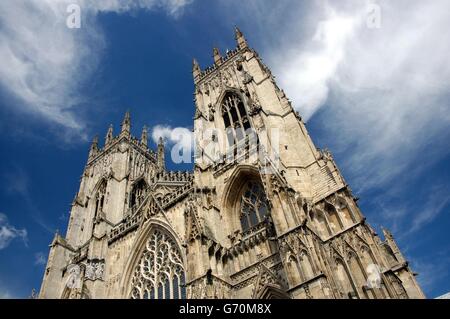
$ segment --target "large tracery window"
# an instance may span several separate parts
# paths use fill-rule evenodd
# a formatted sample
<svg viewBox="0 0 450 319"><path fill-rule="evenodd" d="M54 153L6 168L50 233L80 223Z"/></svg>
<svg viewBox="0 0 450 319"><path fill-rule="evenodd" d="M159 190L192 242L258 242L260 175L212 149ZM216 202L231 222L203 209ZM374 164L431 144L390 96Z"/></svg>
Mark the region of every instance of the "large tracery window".
<svg viewBox="0 0 450 319"><path fill-rule="evenodd" d="M244 138L248 129L251 127L250 122L245 109L244 103L238 95L234 93L228 93L225 97L222 103L222 114L226 131L228 141L230 146L236 142L234 141L238 142Z"/></svg>
<svg viewBox="0 0 450 319"><path fill-rule="evenodd" d="M151 235L147 243L142 256L136 267L132 282L132 286L131 299L186 299L185 278L185 273L180 252L175 242L170 236L163 232L158 230L154 230Z"/></svg>
<svg viewBox="0 0 450 319"><path fill-rule="evenodd" d="M254 181L249 181L245 186L242 194L240 206L240 218L242 229L244 232L259 224L264 221L266 217L269 213L269 207L266 195L262 185L258 182Z"/></svg>

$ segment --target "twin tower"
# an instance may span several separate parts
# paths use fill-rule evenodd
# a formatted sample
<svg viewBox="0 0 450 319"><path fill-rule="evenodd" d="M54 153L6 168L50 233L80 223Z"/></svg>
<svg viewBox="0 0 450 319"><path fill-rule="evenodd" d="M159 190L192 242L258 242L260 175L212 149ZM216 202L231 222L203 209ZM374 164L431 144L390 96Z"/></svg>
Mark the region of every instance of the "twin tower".
<svg viewBox="0 0 450 319"><path fill-rule="evenodd" d="M164 146L161 140L156 152L148 148L146 127L140 139L132 137L129 113L125 116L119 136L114 136L110 127L103 149L99 148L97 139L93 142L77 193L73 202L66 236L56 234L52 243L39 298L123 298L146 299L197 298L424 298L412 272L390 233L385 230L383 241L366 221L330 153L316 148L303 122L256 51L250 48L243 34L236 28L237 47L223 56L214 48L214 65L203 71L194 59L195 105L194 125L195 147L195 163L192 172L176 172L165 169Z"/></svg>

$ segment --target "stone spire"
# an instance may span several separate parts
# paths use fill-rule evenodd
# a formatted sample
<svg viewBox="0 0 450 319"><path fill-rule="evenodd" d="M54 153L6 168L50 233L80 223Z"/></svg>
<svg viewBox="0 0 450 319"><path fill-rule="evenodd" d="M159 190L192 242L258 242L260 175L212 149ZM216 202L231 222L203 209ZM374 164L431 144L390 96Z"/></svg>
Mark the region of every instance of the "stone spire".
<svg viewBox="0 0 450 319"><path fill-rule="evenodd" d="M383 234L385 238L386 242L391 249L395 256L397 260L401 263L405 262L405 259L398 246L391 232L383 227L382 228Z"/></svg>
<svg viewBox="0 0 450 319"><path fill-rule="evenodd" d="M201 72L200 66L199 65L196 59L194 57L193 62L193 77L195 82L197 81L200 76Z"/></svg>
<svg viewBox="0 0 450 319"><path fill-rule="evenodd" d="M164 142L162 137L159 138L157 153L157 164L158 168L162 171L165 170L165 155L164 157L165 151Z"/></svg>
<svg viewBox="0 0 450 319"><path fill-rule="evenodd" d="M108 129L107 134L105 138L105 145L109 144L112 141L113 137L113 126L111 123Z"/></svg>
<svg viewBox="0 0 450 319"><path fill-rule="evenodd" d="M237 42L238 46L239 49L243 49L248 47L247 41L246 40L243 34L237 26L235 28L235 38Z"/></svg>
<svg viewBox="0 0 450 319"><path fill-rule="evenodd" d="M148 130L146 125L145 124L142 130L141 139L141 143L142 145L147 146L148 144Z"/></svg>
<svg viewBox="0 0 450 319"><path fill-rule="evenodd" d="M98 152L99 151L98 144L98 140L99 140L97 135L96 135L93 140L91 146L89 154L89 158L91 158L95 156Z"/></svg>
<svg viewBox="0 0 450 319"><path fill-rule="evenodd" d="M220 53L218 48L215 47L213 50L214 63L217 65L220 65L222 62L222 57Z"/></svg>
<svg viewBox="0 0 450 319"><path fill-rule="evenodd" d="M129 136L130 134L131 126L131 122L130 113L128 110L125 114L124 118L122 122L121 129L121 134L123 134Z"/></svg>

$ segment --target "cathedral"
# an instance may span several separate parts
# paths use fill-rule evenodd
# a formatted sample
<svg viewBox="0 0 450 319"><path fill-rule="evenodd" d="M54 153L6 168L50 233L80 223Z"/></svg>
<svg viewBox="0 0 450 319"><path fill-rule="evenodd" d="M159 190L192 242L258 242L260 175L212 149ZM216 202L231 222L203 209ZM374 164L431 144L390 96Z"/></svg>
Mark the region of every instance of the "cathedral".
<svg viewBox="0 0 450 319"><path fill-rule="evenodd" d="M126 113L119 133L115 134L112 126L108 129L103 147L94 138L80 182L79 190L72 203L69 223L65 236L57 233L52 241L39 298L120 298L143 299L226 298L344 299L425 298L412 271L390 232L384 229L382 239L367 222L349 186L345 181L329 151L316 148L301 117L295 110L256 51L250 48L242 32L235 28L236 48L222 56L217 48L213 49L214 65L202 70L194 59L193 66L195 112L193 133L195 141L193 172L170 171L165 168L165 143L161 138L156 150L149 148L147 127L143 128L141 138L132 137L130 113Z"/></svg>

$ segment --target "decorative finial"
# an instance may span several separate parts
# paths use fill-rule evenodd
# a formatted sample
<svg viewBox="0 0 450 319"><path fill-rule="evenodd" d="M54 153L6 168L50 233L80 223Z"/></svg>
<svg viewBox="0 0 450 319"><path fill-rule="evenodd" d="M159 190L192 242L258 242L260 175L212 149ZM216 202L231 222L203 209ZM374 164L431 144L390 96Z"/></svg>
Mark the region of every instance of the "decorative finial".
<svg viewBox="0 0 450 319"><path fill-rule="evenodd" d="M222 55L221 57L219 49L215 47L213 50L214 63L217 65L220 65L222 62Z"/></svg>
<svg viewBox="0 0 450 319"><path fill-rule="evenodd" d="M113 126L111 123L110 126L109 126L105 140L105 145L110 143L112 141L113 137Z"/></svg>
<svg viewBox="0 0 450 319"><path fill-rule="evenodd" d="M238 46L239 49L243 49L248 47L247 41L246 40L243 34L237 26L235 28L235 38L237 42Z"/></svg>
<svg viewBox="0 0 450 319"><path fill-rule="evenodd" d="M131 126L131 118L129 110L127 110L124 117L121 127L121 133L129 135L130 134Z"/></svg>
<svg viewBox="0 0 450 319"><path fill-rule="evenodd" d="M383 234L386 240L387 239L393 239L393 236L391 232L387 229L383 227L381 227L382 229Z"/></svg>
<svg viewBox="0 0 450 319"><path fill-rule="evenodd" d="M99 148L98 147L98 135L96 135L93 139L90 149L89 154L89 158L93 157L94 156L98 153Z"/></svg>
<svg viewBox="0 0 450 319"><path fill-rule="evenodd" d="M162 137L160 137L158 142L157 159L157 165L160 171L164 171L165 169L165 155L164 157L165 152L164 141Z"/></svg>
<svg viewBox="0 0 450 319"><path fill-rule="evenodd" d="M196 59L194 57L193 62L193 75L195 82L198 79L201 73L201 70L199 65Z"/></svg>
<svg viewBox="0 0 450 319"><path fill-rule="evenodd" d="M144 125L141 136L141 144L145 146L149 145L148 144L148 130L146 125Z"/></svg>

